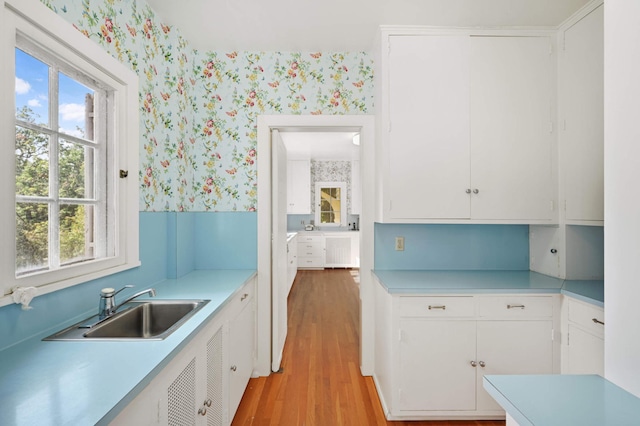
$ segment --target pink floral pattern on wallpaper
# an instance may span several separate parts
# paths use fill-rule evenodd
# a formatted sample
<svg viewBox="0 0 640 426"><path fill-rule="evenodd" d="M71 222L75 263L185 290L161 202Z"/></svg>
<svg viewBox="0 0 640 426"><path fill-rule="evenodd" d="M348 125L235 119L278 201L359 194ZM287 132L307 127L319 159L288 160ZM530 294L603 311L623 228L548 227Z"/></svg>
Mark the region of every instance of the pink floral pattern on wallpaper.
<svg viewBox="0 0 640 426"><path fill-rule="evenodd" d="M373 112L373 62L366 53L234 52L202 52L192 49L177 29L163 24L147 4L140 0L42 0L45 4L68 20L79 30L137 73L140 78L140 209L147 211L255 211L257 199L257 115L264 114L364 114Z"/></svg>

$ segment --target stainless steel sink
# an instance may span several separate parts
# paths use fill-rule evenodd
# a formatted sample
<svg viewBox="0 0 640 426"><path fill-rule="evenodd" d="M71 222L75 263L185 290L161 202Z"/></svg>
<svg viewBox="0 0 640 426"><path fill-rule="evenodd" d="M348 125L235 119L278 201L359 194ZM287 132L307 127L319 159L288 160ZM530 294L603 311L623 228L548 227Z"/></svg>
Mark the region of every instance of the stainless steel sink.
<svg viewBox="0 0 640 426"><path fill-rule="evenodd" d="M124 341L133 340L163 340L200 309L207 304L210 300L145 300L130 302L125 305L121 311L112 316L101 321L95 316L87 319L50 336L42 340L120 340Z"/></svg>

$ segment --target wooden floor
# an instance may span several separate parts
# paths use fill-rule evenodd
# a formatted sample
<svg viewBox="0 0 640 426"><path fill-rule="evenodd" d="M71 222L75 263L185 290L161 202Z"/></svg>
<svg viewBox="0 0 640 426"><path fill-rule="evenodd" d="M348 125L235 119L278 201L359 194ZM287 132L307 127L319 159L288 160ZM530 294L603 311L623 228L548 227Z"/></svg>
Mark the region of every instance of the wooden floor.
<svg viewBox="0 0 640 426"><path fill-rule="evenodd" d="M506 422L498 421L390 422L385 419L372 378L361 376L359 368L359 295L357 270L299 271L289 296L288 334L284 350L281 373L272 373L269 377L251 378L232 425L330 426L339 425L395 425L464 426L468 425L501 426Z"/></svg>

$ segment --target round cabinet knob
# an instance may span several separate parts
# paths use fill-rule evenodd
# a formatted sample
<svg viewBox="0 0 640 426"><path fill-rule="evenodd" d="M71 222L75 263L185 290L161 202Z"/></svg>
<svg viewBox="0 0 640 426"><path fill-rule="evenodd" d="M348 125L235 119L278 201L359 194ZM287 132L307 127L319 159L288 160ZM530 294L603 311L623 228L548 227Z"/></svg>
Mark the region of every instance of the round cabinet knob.
<svg viewBox="0 0 640 426"><path fill-rule="evenodd" d="M472 367L476 367L477 366L477 362L475 361L471 361L470 364Z"/></svg>
<svg viewBox="0 0 640 426"><path fill-rule="evenodd" d="M480 367L484 368L486 365L484 361L479 361L479 363L478 363Z"/></svg>
<svg viewBox="0 0 640 426"><path fill-rule="evenodd" d="M473 193L476 194L480 193L478 192L480 191L476 188L477 189L473 189Z"/></svg>
<svg viewBox="0 0 640 426"><path fill-rule="evenodd" d="M465 193L466 191L466 194L470 194L471 193L471 189L466 189Z"/></svg>
<svg viewBox="0 0 640 426"><path fill-rule="evenodd" d="M212 403L212 400L210 399L206 399L208 400L205 400L203 404L207 407L211 407Z"/></svg>
<svg viewBox="0 0 640 426"><path fill-rule="evenodd" d="M207 412L207 411L206 407L205 407L198 409L198 414L202 416L206 416Z"/></svg>
<svg viewBox="0 0 640 426"><path fill-rule="evenodd" d="M237 370L237 366L236 365L232 365L230 368L232 372L233 371L235 372Z"/></svg>

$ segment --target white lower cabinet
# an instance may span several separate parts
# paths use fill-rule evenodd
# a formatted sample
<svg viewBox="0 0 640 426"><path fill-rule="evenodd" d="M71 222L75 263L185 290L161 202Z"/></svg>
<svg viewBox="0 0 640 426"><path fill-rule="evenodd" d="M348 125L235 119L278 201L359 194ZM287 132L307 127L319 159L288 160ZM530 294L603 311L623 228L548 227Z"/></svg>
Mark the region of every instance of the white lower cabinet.
<svg viewBox="0 0 640 426"><path fill-rule="evenodd" d="M225 426L231 423L253 370L255 357L255 314L254 301L255 279L252 279L203 329L145 388L113 421L112 425L156 425L189 425Z"/></svg>
<svg viewBox="0 0 640 426"><path fill-rule="evenodd" d="M550 374L559 372L559 344L554 338L554 330L559 328L559 296L505 295L417 296L391 295L379 287L376 291L377 318L389 325L379 329L376 356L375 381L387 418L393 420L482 419L504 419L504 410L483 390L482 381L484 374Z"/></svg>
<svg viewBox="0 0 640 426"><path fill-rule="evenodd" d="M596 374L604 376L604 309L584 302L567 298L567 318L566 361L564 373L571 374Z"/></svg>

